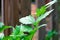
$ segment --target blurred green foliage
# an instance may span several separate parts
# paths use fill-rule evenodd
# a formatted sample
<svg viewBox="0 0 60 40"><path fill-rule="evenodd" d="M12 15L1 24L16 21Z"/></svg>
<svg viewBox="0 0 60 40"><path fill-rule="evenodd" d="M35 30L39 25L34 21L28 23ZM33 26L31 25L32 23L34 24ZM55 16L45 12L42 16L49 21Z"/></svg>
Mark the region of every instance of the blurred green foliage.
<svg viewBox="0 0 60 40"><path fill-rule="evenodd" d="M46 40L51 40L52 37L56 35L58 35L58 34L55 30L53 31L49 31L46 36L45 39Z"/></svg>

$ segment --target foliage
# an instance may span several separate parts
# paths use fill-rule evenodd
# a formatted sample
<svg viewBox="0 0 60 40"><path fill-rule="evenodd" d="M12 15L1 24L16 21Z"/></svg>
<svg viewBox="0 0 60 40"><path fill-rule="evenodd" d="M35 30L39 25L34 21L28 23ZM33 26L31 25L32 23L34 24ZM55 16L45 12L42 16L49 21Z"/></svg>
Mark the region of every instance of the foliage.
<svg viewBox="0 0 60 40"><path fill-rule="evenodd" d="M45 39L46 40L51 40L52 37L58 34L55 30L53 31L49 31L46 36Z"/></svg>
<svg viewBox="0 0 60 40"><path fill-rule="evenodd" d="M57 1L52 1L47 4L38 9L37 9L36 13L37 19L36 19L31 15L24 17L20 19L19 18L19 22L23 23L20 25L16 25L16 27L15 28L10 26L6 26L2 24L4 23L0 23L0 32L2 32L6 29L8 28L12 28L12 33L8 36L2 36L4 37L0 40L32 40L33 37L36 31L40 28L44 26L46 26L46 24L38 25L40 22L41 21L49 15L54 9L51 10L46 12L46 9L56 2ZM30 23L30 27L29 25ZM33 25L33 29L32 27ZM32 26L31 27L31 25L32 25Z"/></svg>
<svg viewBox="0 0 60 40"><path fill-rule="evenodd" d="M0 23L0 32L2 32L7 29L10 28L12 27L10 26L8 26L4 25L1 21Z"/></svg>

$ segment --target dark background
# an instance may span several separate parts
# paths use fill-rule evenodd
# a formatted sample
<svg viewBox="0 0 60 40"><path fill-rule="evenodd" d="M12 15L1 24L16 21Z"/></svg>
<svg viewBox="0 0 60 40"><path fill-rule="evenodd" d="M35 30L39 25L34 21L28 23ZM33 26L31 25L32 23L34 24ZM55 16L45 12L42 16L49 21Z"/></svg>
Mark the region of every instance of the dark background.
<svg viewBox="0 0 60 40"><path fill-rule="evenodd" d="M0 17L1 15L1 0L0 1Z"/></svg>
<svg viewBox="0 0 60 40"><path fill-rule="evenodd" d="M32 2L35 2L35 0L32 0Z"/></svg>

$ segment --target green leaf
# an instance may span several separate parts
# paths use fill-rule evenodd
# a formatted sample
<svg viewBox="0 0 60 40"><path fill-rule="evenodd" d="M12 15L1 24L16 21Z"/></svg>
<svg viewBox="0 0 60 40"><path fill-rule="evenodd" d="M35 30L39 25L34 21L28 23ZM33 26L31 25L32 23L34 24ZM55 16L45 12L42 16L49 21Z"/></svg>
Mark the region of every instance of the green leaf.
<svg viewBox="0 0 60 40"><path fill-rule="evenodd" d="M4 24L1 22L0 23L0 28L2 28Z"/></svg>
<svg viewBox="0 0 60 40"><path fill-rule="evenodd" d="M48 16L54 9L53 9L49 11L37 18L36 23L37 24L42 20Z"/></svg>
<svg viewBox="0 0 60 40"><path fill-rule="evenodd" d="M30 35L28 35L23 39L26 40L32 40L32 39L34 35L38 29L44 26L46 26L46 24L42 24L44 25L40 25L39 27L35 27L34 30L33 29L30 33Z"/></svg>
<svg viewBox="0 0 60 40"><path fill-rule="evenodd" d="M36 16L38 16L38 17L45 13L46 11L46 6L42 6L39 10L39 7L36 11Z"/></svg>
<svg viewBox="0 0 60 40"><path fill-rule="evenodd" d="M33 30L31 26L23 25L21 23L21 29L19 30L22 30L24 32L29 32Z"/></svg>
<svg viewBox="0 0 60 40"><path fill-rule="evenodd" d="M0 40L2 40L4 36L4 33L0 33Z"/></svg>
<svg viewBox="0 0 60 40"><path fill-rule="evenodd" d="M0 28L0 32L2 32L7 29L9 28L13 28L10 26L3 26Z"/></svg>
<svg viewBox="0 0 60 40"><path fill-rule="evenodd" d="M53 0L55 1L52 1L48 3L40 8L39 7L36 11L36 16L38 17L45 13L47 8L48 8L53 5L53 4L57 2L57 0Z"/></svg>
<svg viewBox="0 0 60 40"><path fill-rule="evenodd" d="M23 24L19 25L17 25L14 29L13 27L13 31L11 35L9 36L12 36L15 40L16 38L20 39L18 38L22 39L27 36L26 35L25 33L24 35L24 32L28 32L28 33L32 31L33 30L32 27L25 25L21 25Z"/></svg>
<svg viewBox="0 0 60 40"><path fill-rule="evenodd" d="M39 26L34 28L35 29L30 32L31 33L33 34L34 33L40 28L44 26L48 26L45 24L43 24Z"/></svg>
<svg viewBox="0 0 60 40"><path fill-rule="evenodd" d="M19 22L23 23L24 24L33 24L35 21L34 16L33 18L30 14L29 16L24 17L20 19L19 18Z"/></svg>
<svg viewBox="0 0 60 40"><path fill-rule="evenodd" d="M13 28L13 33L15 34L19 34L21 32L29 32L33 30L32 27L26 25L22 25L22 24L18 26L15 27L17 28Z"/></svg>
<svg viewBox="0 0 60 40"><path fill-rule="evenodd" d="M56 0L54 0L50 2L45 5L46 7L47 8L51 6L58 1Z"/></svg>
<svg viewBox="0 0 60 40"><path fill-rule="evenodd" d="M11 36L13 40L18 40L22 38L24 35L25 37L23 30L23 28L21 31L21 26L20 25L16 25L15 29L13 26L13 31L11 35L9 36Z"/></svg>
<svg viewBox="0 0 60 40"><path fill-rule="evenodd" d="M0 24L0 32L2 32L7 29L12 27L10 26L5 26L1 21Z"/></svg>
<svg viewBox="0 0 60 40"><path fill-rule="evenodd" d="M18 35L20 32L20 26L15 25L17 26L14 28L13 26L13 30L12 34L14 35Z"/></svg>
<svg viewBox="0 0 60 40"><path fill-rule="evenodd" d="M4 36L2 40L11 40L9 38L11 37L9 36Z"/></svg>

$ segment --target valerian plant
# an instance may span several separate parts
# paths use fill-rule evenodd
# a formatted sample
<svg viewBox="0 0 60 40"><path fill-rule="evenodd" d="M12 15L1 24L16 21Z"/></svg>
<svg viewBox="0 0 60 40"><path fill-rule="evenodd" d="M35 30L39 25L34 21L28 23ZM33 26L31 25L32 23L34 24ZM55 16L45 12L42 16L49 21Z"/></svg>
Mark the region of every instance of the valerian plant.
<svg viewBox="0 0 60 40"><path fill-rule="evenodd" d="M52 1L48 3L40 8L39 7L36 11L36 14L37 18L36 19L31 15L24 17L20 19L19 18L19 22L23 23L20 25L16 25L15 28L11 26L6 26L2 23L0 21L0 33L1 33L5 30L9 28L12 28L12 33L8 36L4 36L1 38L0 36L0 40L32 40L33 37L36 31L40 28L44 26L46 26L46 24L38 25L41 21L49 15L54 9L52 9L48 11L46 9L53 5L56 1L57 0L53 0L55 1ZM31 25L33 25L33 29L32 26ZM30 26L29 27L29 25L30 25Z"/></svg>

